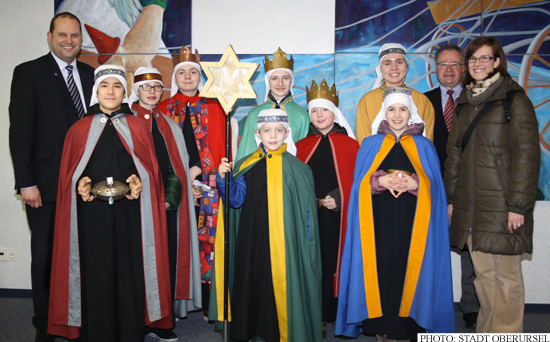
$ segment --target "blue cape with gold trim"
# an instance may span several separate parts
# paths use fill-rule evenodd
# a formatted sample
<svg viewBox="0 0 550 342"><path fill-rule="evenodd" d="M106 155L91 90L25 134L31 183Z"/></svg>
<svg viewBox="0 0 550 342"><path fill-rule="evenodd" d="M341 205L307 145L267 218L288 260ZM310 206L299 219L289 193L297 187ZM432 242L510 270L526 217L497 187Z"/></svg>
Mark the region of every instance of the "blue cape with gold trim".
<svg viewBox="0 0 550 342"><path fill-rule="evenodd" d="M419 178L418 196L406 274L399 315L403 317L411 317L428 332L443 333L454 333L454 318L450 250L446 195L441 177L439 163L434 146L428 139L418 135L401 137L401 143ZM358 153L348 212L348 227L342 259L339 300L335 334L356 337L362 332L362 322L366 319L383 316L378 283L370 179L395 143L395 137L388 135L378 134L365 139Z"/></svg>

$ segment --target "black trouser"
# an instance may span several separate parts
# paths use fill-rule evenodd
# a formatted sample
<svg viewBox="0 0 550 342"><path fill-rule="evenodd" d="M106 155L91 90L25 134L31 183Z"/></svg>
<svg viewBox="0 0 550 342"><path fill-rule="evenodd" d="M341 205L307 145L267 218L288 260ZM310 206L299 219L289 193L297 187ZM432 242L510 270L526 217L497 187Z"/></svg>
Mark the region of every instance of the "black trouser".
<svg viewBox="0 0 550 342"><path fill-rule="evenodd" d="M42 201L42 206L38 208L33 208L29 205L26 205L26 213L28 222L31 232L31 271L33 304L34 308L33 325L37 328L47 328L48 320L49 296L53 242L55 220L56 202L52 202Z"/></svg>
<svg viewBox="0 0 550 342"><path fill-rule="evenodd" d="M461 285L462 293L459 304L461 311L465 314L479 312L479 308L480 308L474 286L475 274L473 265L470 254L466 245L462 251L461 258Z"/></svg>

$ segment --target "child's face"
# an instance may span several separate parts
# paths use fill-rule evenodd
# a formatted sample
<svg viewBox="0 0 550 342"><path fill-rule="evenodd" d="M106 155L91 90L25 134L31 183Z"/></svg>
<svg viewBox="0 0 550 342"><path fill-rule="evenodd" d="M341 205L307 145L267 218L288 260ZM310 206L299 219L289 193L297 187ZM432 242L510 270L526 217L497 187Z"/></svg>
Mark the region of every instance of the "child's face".
<svg viewBox="0 0 550 342"><path fill-rule="evenodd" d="M310 118L314 126L324 135L328 133L333 128L334 124L335 117L334 113L330 110L326 108L317 107L310 110Z"/></svg>
<svg viewBox="0 0 550 342"><path fill-rule="evenodd" d="M402 83L406 76L407 70L407 65L405 57L399 53L390 53L383 57L381 65L381 71L386 85L390 87L395 87Z"/></svg>
<svg viewBox="0 0 550 342"><path fill-rule="evenodd" d="M392 130L396 135L396 136L400 136L404 132L408 125L408 122L410 117L410 113L406 105L397 103L390 105L387 109L386 114L386 118L389 125Z"/></svg>
<svg viewBox="0 0 550 342"><path fill-rule="evenodd" d="M159 101L162 94L162 88L159 92L153 87L158 86L162 86L160 82L156 81L150 81L138 87L138 97L140 105L154 107ZM150 90L144 90L143 86L150 86Z"/></svg>
<svg viewBox="0 0 550 342"><path fill-rule="evenodd" d="M287 71L282 70L278 70L273 72L269 80L270 89L275 98L279 99L286 95L290 90L292 79L290 75Z"/></svg>
<svg viewBox="0 0 550 342"><path fill-rule="evenodd" d="M281 123L275 122L270 123L266 123L261 126L259 130L256 131L256 133L267 150L276 150L281 147L284 143L284 141L288 135L287 129Z"/></svg>
<svg viewBox="0 0 550 342"><path fill-rule="evenodd" d="M187 96L193 96L196 94L201 78L201 72L192 65L183 65L177 70L175 77L176 83L181 93Z"/></svg>
<svg viewBox="0 0 550 342"><path fill-rule="evenodd" d="M124 86L118 78L114 77L109 77L100 82L98 87L96 96L97 96L100 108L103 113L109 114L121 108L121 105L124 98L125 90Z"/></svg>

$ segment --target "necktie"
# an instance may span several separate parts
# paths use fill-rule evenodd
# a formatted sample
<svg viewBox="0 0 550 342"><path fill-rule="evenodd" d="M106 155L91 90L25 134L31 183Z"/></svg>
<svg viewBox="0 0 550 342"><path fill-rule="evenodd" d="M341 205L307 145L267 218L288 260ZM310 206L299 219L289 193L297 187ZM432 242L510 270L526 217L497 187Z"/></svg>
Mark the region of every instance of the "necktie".
<svg viewBox="0 0 550 342"><path fill-rule="evenodd" d="M445 121L448 131L450 131L452 117L455 107L455 103L453 98L452 95L454 91L453 90L449 90L447 91L448 97L448 99L445 106L444 113L444 117Z"/></svg>
<svg viewBox="0 0 550 342"><path fill-rule="evenodd" d="M67 65L66 68L68 72L67 82L69 91L76 108L77 110L79 120L80 119L84 116L85 112L82 103L79 91L78 90L74 81L73 74L73 66L71 65Z"/></svg>

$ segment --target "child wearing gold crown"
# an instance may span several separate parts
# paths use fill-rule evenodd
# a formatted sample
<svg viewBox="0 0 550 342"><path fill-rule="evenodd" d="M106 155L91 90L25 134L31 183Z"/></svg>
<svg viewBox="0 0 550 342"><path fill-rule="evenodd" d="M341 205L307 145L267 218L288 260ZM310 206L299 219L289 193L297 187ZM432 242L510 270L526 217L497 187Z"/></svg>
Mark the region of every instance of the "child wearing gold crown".
<svg viewBox="0 0 550 342"><path fill-rule="evenodd" d="M236 160L240 160L252 153L257 149L255 140L256 120L259 114L262 110L271 108L282 109L288 116L290 131L293 141L299 141L307 135L309 121L307 111L295 102L293 100L294 74L293 69L294 65L294 61L292 56L287 60L286 53L279 48L273 55L273 59L271 61L266 54L264 63L265 71L265 81L266 89L265 102L250 111L245 119L241 143L240 141ZM293 155L296 151L289 146L287 151Z"/></svg>
<svg viewBox="0 0 550 342"><path fill-rule="evenodd" d="M222 219L218 221L219 234L229 234L229 267L230 329L231 339L242 341L264 341L273 342L286 341L314 342L321 341L321 301L320 286L321 272L316 202L311 168L286 151L291 138L288 131L288 116L280 109L264 109L257 118L256 135L258 143L256 151L246 158L238 161L231 174L231 166L225 158L219 167L218 186L223 200L225 189L222 185L227 172L229 176L230 192L229 200L231 220L229 229L225 229ZM224 255L223 244L217 244L214 271L217 302L211 300L210 315L217 313L218 320L223 320L223 283Z"/></svg>
<svg viewBox="0 0 550 342"><path fill-rule="evenodd" d="M379 341L416 339L417 333L454 333L454 319L448 224L445 190L443 186L438 158L433 144L422 135L424 124L413 101L409 88L391 88L385 91L382 107L373 123L378 133L365 139L358 153L348 212L348 225L342 259L338 308L335 334L356 337L361 333L377 333Z"/></svg>
<svg viewBox="0 0 550 342"><path fill-rule="evenodd" d="M207 190L198 190L192 187L194 198L201 203L196 204L197 224L201 265L202 293L202 304L204 309L208 308L209 285L211 281L211 270L213 258L219 198L215 180L216 172L216 167L225 153L225 144L226 134L225 129L226 115L222 107L217 101L198 96L202 87L200 59L197 49L193 55L188 47L184 46L180 51L179 55L174 52L173 58L174 68L171 86L171 97L159 104L159 110L174 120L182 129L189 158L189 170L191 182L197 180L211 188ZM205 319L209 313L205 310Z"/></svg>
<svg viewBox="0 0 550 342"><path fill-rule="evenodd" d="M353 179L355 160L359 147L352 130L345 118L337 107L339 100L335 85L330 89L324 79L319 86L312 80L311 90L306 87L309 114L311 119L308 136L297 143L297 157L311 167L315 183L316 196L319 203L319 227L322 267L322 308L323 334L326 334L326 322L335 321L336 317L340 264L346 229L348 199Z"/></svg>

